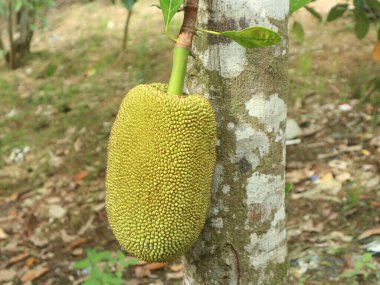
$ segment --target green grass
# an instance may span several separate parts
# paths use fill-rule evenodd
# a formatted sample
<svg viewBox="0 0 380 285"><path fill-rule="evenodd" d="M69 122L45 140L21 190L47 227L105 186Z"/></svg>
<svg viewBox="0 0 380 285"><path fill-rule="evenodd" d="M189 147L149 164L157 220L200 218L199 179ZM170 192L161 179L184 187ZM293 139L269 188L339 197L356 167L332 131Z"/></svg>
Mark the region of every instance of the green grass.
<svg viewBox="0 0 380 285"><path fill-rule="evenodd" d="M330 96L330 93L335 93L339 89L338 102L347 102L352 99L358 99L363 103L370 103L376 105L380 105L380 77L376 75L377 66L367 61L360 61L358 65L353 69L346 81L343 81L343 78L336 76L344 71L347 72L344 65L340 59L332 59L331 65L327 66L322 66L316 69L317 60L310 51L306 50L299 53L296 57L293 62L290 62L290 103L299 109L308 95L316 95L320 103L332 102L337 95Z"/></svg>
<svg viewBox="0 0 380 285"><path fill-rule="evenodd" d="M374 74L371 68L367 65L360 65L356 71L355 76L350 81L350 87L353 92L353 97L358 99L362 102L366 103L370 103L376 105L380 105L380 76L376 73Z"/></svg>
<svg viewBox="0 0 380 285"><path fill-rule="evenodd" d="M326 76L323 74L319 74L315 67L316 63L316 60L310 48L304 48L306 49L299 53L291 64L292 72L290 72L290 86L295 87L291 92L290 102L298 109L302 107L304 101L307 96L314 95L318 97L320 101L324 101L324 95L326 91Z"/></svg>
<svg viewBox="0 0 380 285"><path fill-rule="evenodd" d="M308 98L312 97L316 98L314 101L320 104L333 103L337 104L347 102L353 99L357 99L362 103L369 103L376 106L380 105L380 85L379 66L371 60L371 48L362 49L363 42L355 38L351 30L342 29L337 32L337 27L331 26L314 26L313 33L322 35L319 37L314 37L306 34L305 41L300 45L295 44L295 38L293 34L290 34L290 50L294 52L291 54L289 64L290 89L289 104L299 110ZM373 33L367 37L377 36ZM334 38L333 44L330 40Z"/></svg>
<svg viewBox="0 0 380 285"><path fill-rule="evenodd" d="M122 98L131 87L139 83L163 80L163 76L168 77L170 67L162 57L166 56L170 59L171 42L164 37L153 38L151 30L147 26L141 30L140 37L131 42L128 51L119 55L119 35L109 39L102 31L107 23L105 19L99 27L99 32L87 37L83 36L76 43L56 52L40 52L33 55L28 65L33 71L25 83L22 69L13 72L8 70L0 73L0 113L5 115L15 108L17 112L15 116L0 121L0 167L7 166L3 157L8 157L14 148L29 146L33 155L40 158L35 167L41 172L50 175L61 173L72 175L85 168L90 169L89 178L94 179L104 177L107 142L111 126ZM51 166L49 153L63 157L65 163L58 168ZM59 143L67 138L67 131L74 126L76 132L64 143ZM74 144L79 139L81 146L79 151L74 150ZM23 93L18 90L24 84L28 84ZM36 184L42 183L43 175L35 180ZM34 161L25 163L28 165L37 163Z"/></svg>

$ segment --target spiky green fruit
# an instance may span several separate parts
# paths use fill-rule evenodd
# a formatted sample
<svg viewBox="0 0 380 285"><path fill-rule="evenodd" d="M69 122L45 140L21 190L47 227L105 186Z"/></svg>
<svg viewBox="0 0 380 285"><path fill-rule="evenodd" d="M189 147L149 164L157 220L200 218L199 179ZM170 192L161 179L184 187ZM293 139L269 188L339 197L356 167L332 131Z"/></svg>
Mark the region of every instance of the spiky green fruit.
<svg viewBox="0 0 380 285"><path fill-rule="evenodd" d="M215 161L216 126L214 112L209 102L199 95L177 96L169 96L166 92L167 86L163 84L138 85L130 91L124 99L112 129L109 143L106 182L106 208L110 226L120 244L131 254L145 261L163 262L173 260L184 254L198 238L205 221L210 201L212 179Z"/></svg>

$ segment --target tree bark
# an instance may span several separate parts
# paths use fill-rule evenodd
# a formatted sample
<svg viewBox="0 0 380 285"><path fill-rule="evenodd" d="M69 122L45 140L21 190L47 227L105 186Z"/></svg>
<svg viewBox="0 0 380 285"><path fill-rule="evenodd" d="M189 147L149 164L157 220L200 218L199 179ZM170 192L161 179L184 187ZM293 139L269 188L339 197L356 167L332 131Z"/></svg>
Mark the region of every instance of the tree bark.
<svg viewBox="0 0 380 285"><path fill-rule="evenodd" d="M8 5L8 17L7 26L9 46L9 51L5 54L5 58L10 69L15 69L21 66L25 61L30 52L31 43L33 35L33 31L32 26L35 20L35 11L32 9L26 7L22 7L17 13L13 11L12 5L12 1L9 0ZM18 34L18 37L14 36Z"/></svg>
<svg viewBox="0 0 380 285"><path fill-rule="evenodd" d="M16 62L15 54L15 50L13 32L13 11L12 0L9 0L8 3L8 11L7 16L8 26L7 26L9 45L9 54L6 58L9 68L14 69L16 65L15 60Z"/></svg>
<svg viewBox="0 0 380 285"><path fill-rule="evenodd" d="M27 56L30 52L31 43L33 36L33 32L32 25L34 24L35 20L35 11L24 7L18 12L19 16L19 19L18 23L20 34L20 36L18 40L20 44L20 48L19 52L23 53L23 57Z"/></svg>
<svg viewBox="0 0 380 285"><path fill-rule="evenodd" d="M207 220L202 234L192 249L184 258L184 285L204 284L209 285L219 284L240 285L287 285L287 255L284 198L285 176L285 145L286 95L288 87L287 68L287 21L289 6L289 0L199 0L198 27L219 31L244 29L250 26L265 26L278 32L283 39L280 45L261 49L245 49L227 39L214 36L203 36L195 37L193 51L195 58L191 60L186 84L190 93L199 93L209 98L217 115L218 136L217 147L217 161L212 191L212 200Z"/></svg>
<svg viewBox="0 0 380 285"><path fill-rule="evenodd" d="M4 43L2 39L2 26L0 21L0 50L1 52L5 52L5 47Z"/></svg>

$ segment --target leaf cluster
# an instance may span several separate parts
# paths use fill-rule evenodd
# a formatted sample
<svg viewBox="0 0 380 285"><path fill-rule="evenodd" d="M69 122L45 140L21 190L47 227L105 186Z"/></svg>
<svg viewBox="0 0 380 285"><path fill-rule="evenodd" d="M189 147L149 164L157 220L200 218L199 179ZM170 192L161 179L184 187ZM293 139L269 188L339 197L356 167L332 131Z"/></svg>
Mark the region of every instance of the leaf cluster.
<svg viewBox="0 0 380 285"><path fill-rule="evenodd" d="M378 280L380 280L380 272L378 269L377 265L373 261L372 254L370 253L365 253L360 259L355 262L354 269L350 269L346 270L343 272L342 277L350 279L362 276L365 281L366 281L372 276L376 278ZM359 283L355 283L353 284L357 284Z"/></svg>
<svg viewBox="0 0 380 285"><path fill-rule="evenodd" d="M355 25L355 33L358 39L362 39L368 34L372 17L379 20L380 14L380 2L377 0L353 0L353 9L350 9L350 5L347 3L342 4L338 4L331 9L328 14L326 21L329 22L333 21L349 13L353 16ZM380 27L379 25L378 39L380 40Z"/></svg>
<svg viewBox="0 0 380 285"><path fill-rule="evenodd" d="M106 250L104 251L98 251L95 249L87 249L86 252L87 256L85 259L75 262L73 266L74 269L80 269L84 272L90 272L87 278L83 284L86 285L119 285L123 284L123 270L131 266L135 265L139 263L139 259L131 259L127 260L123 252L117 251L114 255L110 252Z"/></svg>
<svg viewBox="0 0 380 285"><path fill-rule="evenodd" d="M371 20L373 20L378 27L378 40L380 40L380 4L379 0L347 0L347 3L340 3L331 8L325 19L314 9L306 5L313 1L311 0L290 0L290 12L291 14L303 7L310 13L320 21L331 22L336 20L346 15L350 15L354 21L354 30L358 39L364 38L368 33L370 28ZM304 33L302 26L299 22L295 21L293 25L292 30L298 41L303 41Z"/></svg>
<svg viewBox="0 0 380 285"><path fill-rule="evenodd" d="M289 13L292 14L296 11L300 9L305 6L311 2L313 1L311 0L290 0L290 6Z"/></svg>
<svg viewBox="0 0 380 285"><path fill-rule="evenodd" d="M35 10L39 8L46 7L51 7L55 1L51 0L12 0L12 9L14 12L18 12L23 8L25 8L29 10ZM0 15L5 13L6 11L7 5L6 1L0 1Z"/></svg>

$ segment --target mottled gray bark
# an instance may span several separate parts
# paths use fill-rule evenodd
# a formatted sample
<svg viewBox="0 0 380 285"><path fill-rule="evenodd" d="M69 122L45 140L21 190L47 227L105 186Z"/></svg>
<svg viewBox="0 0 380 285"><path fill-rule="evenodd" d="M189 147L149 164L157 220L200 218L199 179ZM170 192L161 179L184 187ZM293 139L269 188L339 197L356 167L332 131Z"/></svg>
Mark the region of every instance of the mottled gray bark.
<svg viewBox="0 0 380 285"><path fill-rule="evenodd" d="M280 45L261 49L245 49L227 39L201 35L195 38L193 49L195 58L191 60L187 80L188 92L202 94L210 99L217 114L218 137L217 146L217 162L212 192L212 202L206 224L201 236L193 248L184 259L184 285L204 284L208 285L233 284L247 285L266 284L280 285L286 284L287 268L287 255L285 222L284 191L286 96L288 86L287 71L287 21L289 4L289 0L199 0L198 27L220 31L241 29L257 25L268 27L279 32L283 39Z"/></svg>

